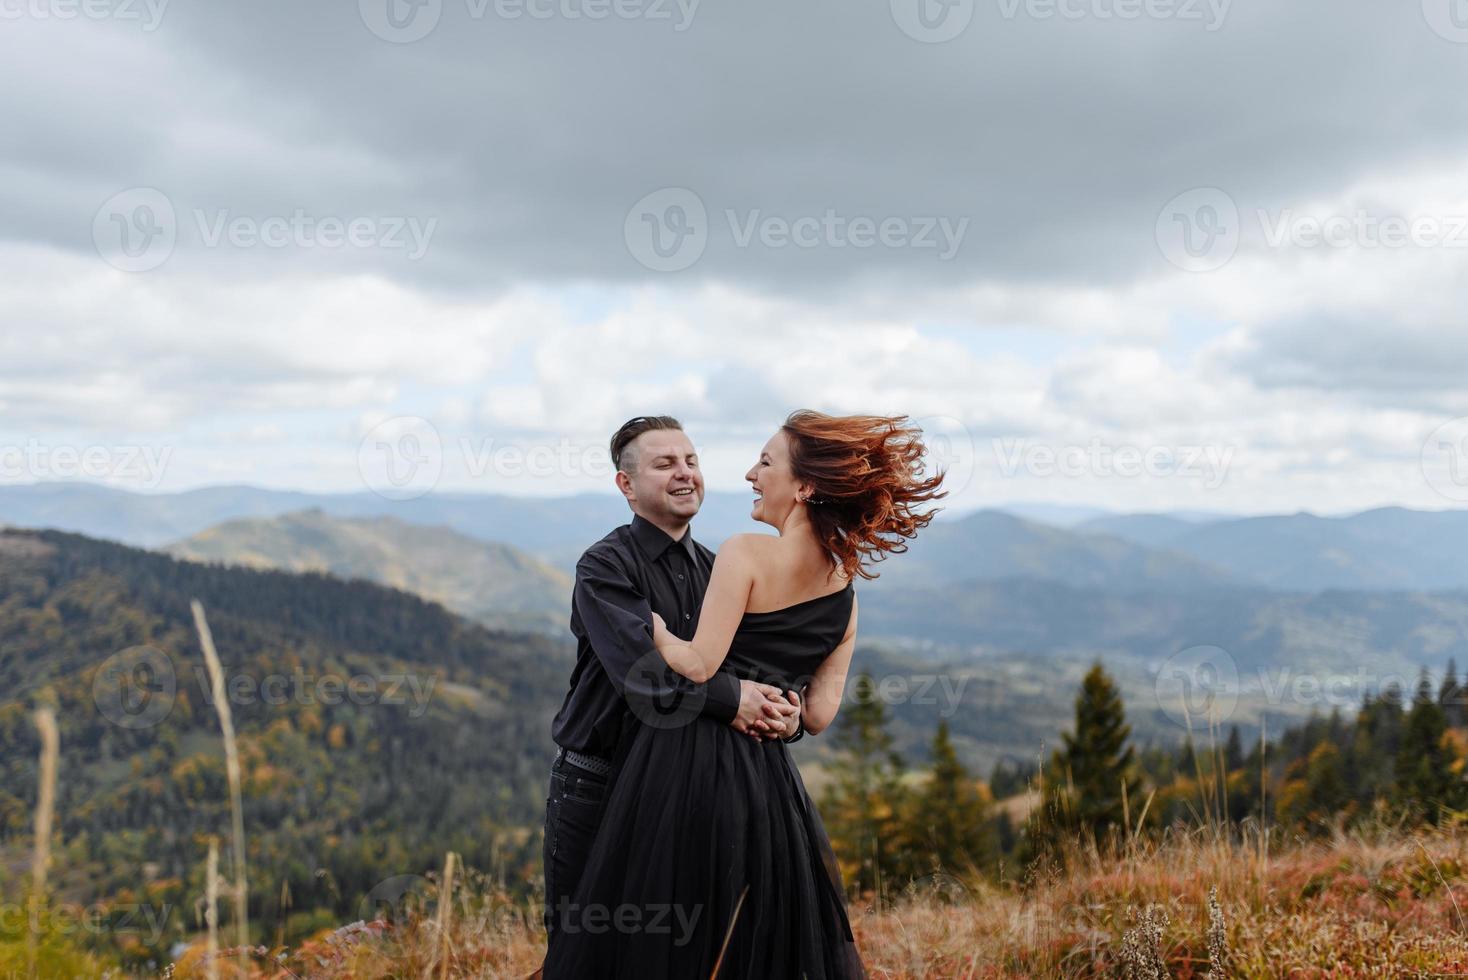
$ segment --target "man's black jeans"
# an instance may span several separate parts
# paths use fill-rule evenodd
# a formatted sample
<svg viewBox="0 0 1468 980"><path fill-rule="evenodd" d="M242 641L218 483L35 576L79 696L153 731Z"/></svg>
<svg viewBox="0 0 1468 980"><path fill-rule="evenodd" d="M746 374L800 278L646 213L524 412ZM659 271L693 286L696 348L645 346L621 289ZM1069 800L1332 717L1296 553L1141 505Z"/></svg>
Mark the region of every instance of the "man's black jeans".
<svg viewBox="0 0 1468 980"><path fill-rule="evenodd" d="M602 818L610 786L616 774L598 774L576 765L558 753L551 767L544 834L545 924L549 941L553 939L572 900L587 861Z"/></svg>

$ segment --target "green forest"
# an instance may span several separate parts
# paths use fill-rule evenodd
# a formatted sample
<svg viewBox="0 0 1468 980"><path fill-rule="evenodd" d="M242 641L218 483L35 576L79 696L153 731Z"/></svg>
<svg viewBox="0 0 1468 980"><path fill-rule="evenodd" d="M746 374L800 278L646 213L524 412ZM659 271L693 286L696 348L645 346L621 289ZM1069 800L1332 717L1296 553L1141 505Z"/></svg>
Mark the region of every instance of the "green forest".
<svg viewBox="0 0 1468 980"><path fill-rule="evenodd" d="M61 746L51 878L53 902L87 910L97 921L72 937L135 966L164 962L170 945L197 932L208 838L221 838L221 869L230 868L228 792L219 728L188 603L202 601L227 675L242 764L251 921L260 940L289 939L377 912L363 901L385 882L431 869L451 847L468 863L526 881L539 871L539 843L527 828L539 826L550 754L544 722L569 669L565 648L539 636L493 633L409 594L358 581L203 565L69 534L7 531L0 535L0 799L0 889L8 898L23 895L32 839L39 744L30 713L42 702L56 707ZM0 918L0 942L19 939L23 916Z"/></svg>
<svg viewBox="0 0 1468 980"><path fill-rule="evenodd" d="M201 601L224 666L241 756L251 941L286 946L359 919L372 920L429 879L448 851L533 906L540 868L540 830L550 746L546 724L570 671L570 647L549 637L493 632L407 593L355 580L198 564L66 533L0 532L0 853L0 883L12 913L28 885L40 748L32 711L49 704L60 724L60 763L48 891L51 907L78 910L54 942L59 955L90 955L137 970L158 969L175 945L198 936L208 845L217 840L224 874L233 866L225 753L188 601ZM1113 850L1129 837L1200 827L1235 835L1251 824L1291 836L1327 835L1358 820L1387 818L1407 824L1452 822L1464 810L1468 722L1455 666L1409 693L1393 688L1366 699L1351 719L1338 710L1252 745L1217 727L1168 747L1137 748L1119 689L1098 661L1076 692L1072 722L1049 755L1025 770L999 764L983 779L959 761L947 718L940 721L920 765L902 758L893 735L894 717L871 676L858 676L834 728L820 738L821 811L852 895L879 906L919 890L962 889L979 880L1023 882L1064 860L1066 841ZM25 915L0 915L0 965L27 937Z"/></svg>

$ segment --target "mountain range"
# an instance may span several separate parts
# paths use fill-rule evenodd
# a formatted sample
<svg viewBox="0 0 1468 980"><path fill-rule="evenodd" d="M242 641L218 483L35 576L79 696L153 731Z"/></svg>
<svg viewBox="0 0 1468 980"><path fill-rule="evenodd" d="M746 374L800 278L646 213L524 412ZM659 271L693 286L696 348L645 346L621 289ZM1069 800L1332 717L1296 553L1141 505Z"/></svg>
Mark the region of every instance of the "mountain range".
<svg viewBox="0 0 1468 980"><path fill-rule="evenodd" d="M1390 507L1329 518L1307 513L1237 517L1203 513L1080 516L1074 509L1054 511L1070 526L1057 526L993 508L939 519L915 541L911 554L894 559L883 569L906 584L1035 577L1085 588L1177 592L1233 586L1297 593L1336 589L1364 591L1427 591L1468 587L1468 510L1419 511ZM566 572L586 546L631 517L624 501L614 493L545 497L434 493L410 500L391 501L372 493L316 494L226 485L176 493L141 494L88 483L46 483L0 486L0 524L71 531L148 548L167 547L229 520L278 516L314 508L335 518L391 517L413 525L444 526L475 539L508 545ZM769 530L750 521L748 495L710 491L693 528L700 541L715 547L733 533Z"/></svg>
<svg viewBox="0 0 1468 980"><path fill-rule="evenodd" d="M424 596L458 613L495 628L564 632L569 617L572 576L512 546L475 539L441 525L416 525L391 517L336 518L317 508L270 517L239 518L212 527L162 549L175 557L261 568L326 572L342 578L361 578Z"/></svg>

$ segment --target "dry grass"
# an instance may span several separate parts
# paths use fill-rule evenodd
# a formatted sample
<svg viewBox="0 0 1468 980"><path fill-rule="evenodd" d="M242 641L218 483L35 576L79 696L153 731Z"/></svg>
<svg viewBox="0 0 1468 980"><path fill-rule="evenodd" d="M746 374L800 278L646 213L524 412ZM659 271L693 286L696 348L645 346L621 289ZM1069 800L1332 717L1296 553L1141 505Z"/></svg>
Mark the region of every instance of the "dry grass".
<svg viewBox="0 0 1468 980"><path fill-rule="evenodd" d="M1231 844L1210 833L1171 836L1160 842L1136 842L1123 859L1078 851L1069 856L1070 871L1030 883L957 885L946 879L942 895L913 895L880 912L852 903L853 926L872 978L1201 977L1468 977L1468 933L1463 912L1468 900L1468 828L1415 832L1379 827L1326 841L1275 843L1266 851L1256 839ZM537 968L544 947L537 904L511 901L498 884L467 868L453 883L449 977L527 977ZM439 974L437 918L426 906L399 928L371 923L352 925L290 952L283 969L256 975L377 978ZM185 957L174 976L198 976L198 959ZM1227 970L1214 971L1210 956L1227 960ZM259 951L262 964L280 951Z"/></svg>
<svg viewBox="0 0 1468 980"><path fill-rule="evenodd" d="M230 794L234 859L234 879L231 887L235 897L235 921L241 950L248 944L248 894L241 782L241 769L230 705L221 664L215 648L202 604L195 598L190 604L211 683L212 700L220 721L226 760L226 768ZM240 966L246 969L247 957L240 953Z"/></svg>

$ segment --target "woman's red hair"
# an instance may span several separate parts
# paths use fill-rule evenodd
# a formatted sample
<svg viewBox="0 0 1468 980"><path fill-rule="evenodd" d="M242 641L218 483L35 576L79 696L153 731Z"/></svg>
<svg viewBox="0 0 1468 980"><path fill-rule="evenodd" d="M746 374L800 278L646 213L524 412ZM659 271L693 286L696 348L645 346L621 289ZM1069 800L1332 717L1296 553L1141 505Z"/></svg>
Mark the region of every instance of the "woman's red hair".
<svg viewBox="0 0 1468 980"><path fill-rule="evenodd" d="M864 566L908 550L906 542L930 522L938 508L918 513L915 506L947 495L939 489L945 474L941 471L925 477L923 459L927 452L920 429L905 416L831 416L811 410L797 410L788 416L781 428L788 436L792 472L797 480L814 488L806 510L819 542L848 577L878 578Z"/></svg>

